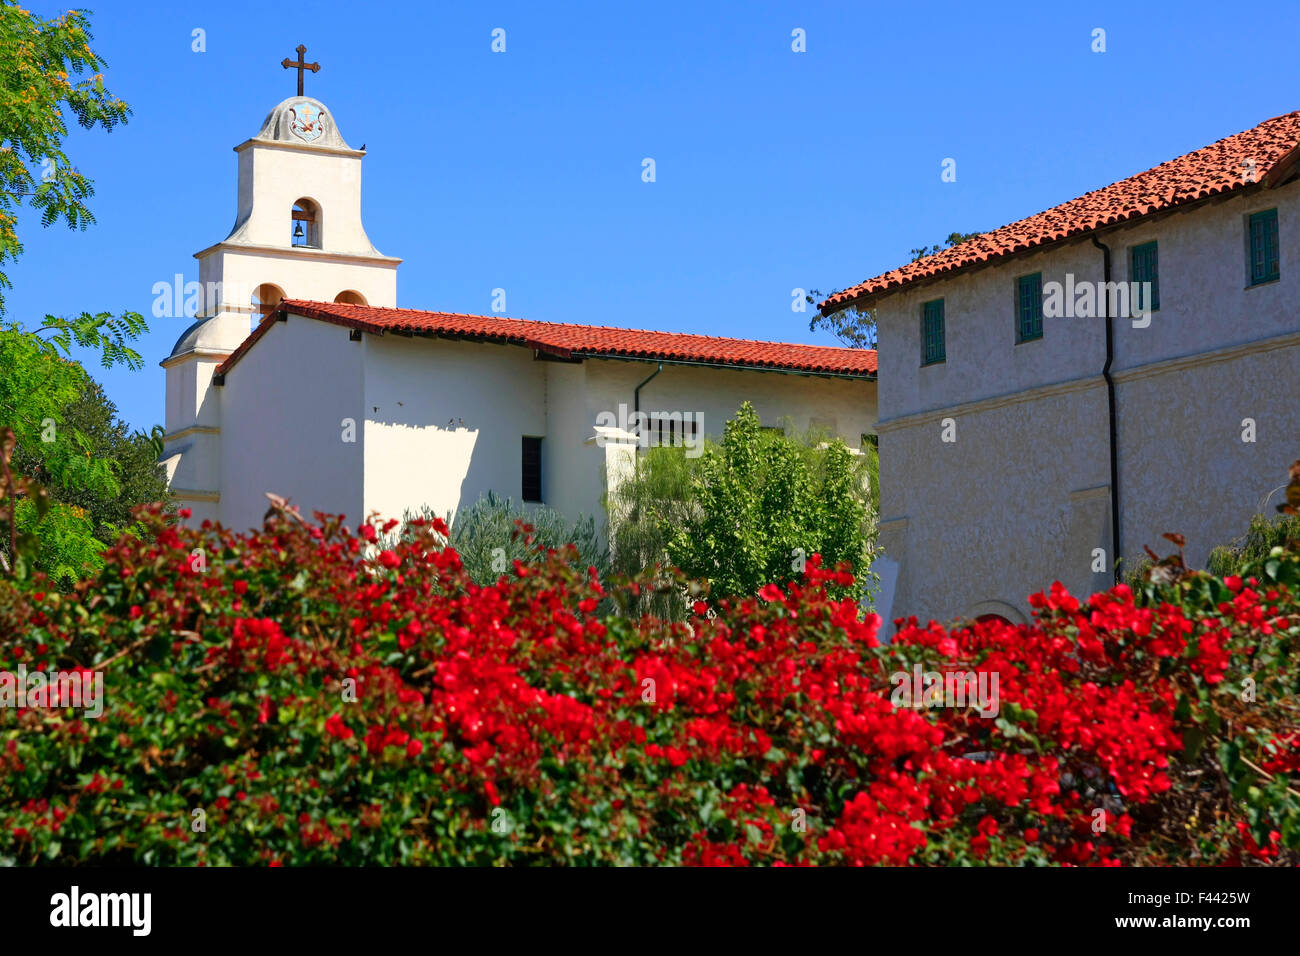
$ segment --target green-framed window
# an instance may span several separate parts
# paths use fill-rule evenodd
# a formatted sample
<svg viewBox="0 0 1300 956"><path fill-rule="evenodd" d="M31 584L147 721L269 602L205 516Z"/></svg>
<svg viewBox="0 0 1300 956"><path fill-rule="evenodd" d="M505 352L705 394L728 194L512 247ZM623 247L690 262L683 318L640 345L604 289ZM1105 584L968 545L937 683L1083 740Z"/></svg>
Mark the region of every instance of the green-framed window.
<svg viewBox="0 0 1300 956"><path fill-rule="evenodd" d="M1249 215L1248 224L1248 265L1250 284L1254 285L1279 279L1279 238L1277 208Z"/></svg>
<svg viewBox="0 0 1300 956"><path fill-rule="evenodd" d="M1017 278L1017 342L1024 342L1042 338L1043 333L1043 312L1042 279L1041 272Z"/></svg>
<svg viewBox="0 0 1300 956"><path fill-rule="evenodd" d="M1132 304L1134 313L1159 310L1160 304L1158 274L1158 245L1155 240L1147 243L1135 246L1130 249L1130 282L1136 284L1134 294L1136 298ZM1145 300L1146 283L1149 283L1150 303Z"/></svg>
<svg viewBox="0 0 1300 956"><path fill-rule="evenodd" d="M922 364L927 365L945 361L945 340L944 299L939 299L922 304L922 333L923 345Z"/></svg>

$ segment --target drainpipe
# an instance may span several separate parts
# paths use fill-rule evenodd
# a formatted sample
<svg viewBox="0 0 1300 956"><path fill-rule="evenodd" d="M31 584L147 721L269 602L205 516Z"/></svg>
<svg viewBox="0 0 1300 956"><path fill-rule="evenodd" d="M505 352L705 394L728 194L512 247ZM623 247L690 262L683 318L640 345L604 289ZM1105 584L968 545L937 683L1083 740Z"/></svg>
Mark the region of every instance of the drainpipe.
<svg viewBox="0 0 1300 956"><path fill-rule="evenodd" d="M663 362L657 364L657 370L635 387L634 394L634 413L640 412L640 393L641 389L661 373L663 369ZM635 419L638 421L638 429L640 429L642 423L638 413ZM640 441L636 447L640 448ZM638 430L638 437L640 434Z"/></svg>
<svg viewBox="0 0 1300 956"><path fill-rule="evenodd" d="M1112 567L1115 584L1120 583L1120 566L1119 561L1122 551L1120 544L1120 520L1116 402L1115 384L1111 372L1114 356L1114 339L1113 318L1110 314L1108 298L1112 274L1111 249L1092 235L1091 240L1093 245L1103 252L1104 289L1106 294L1097 296L1106 322L1105 331L1106 359L1102 373L1106 383L1108 407L1112 551Z"/></svg>

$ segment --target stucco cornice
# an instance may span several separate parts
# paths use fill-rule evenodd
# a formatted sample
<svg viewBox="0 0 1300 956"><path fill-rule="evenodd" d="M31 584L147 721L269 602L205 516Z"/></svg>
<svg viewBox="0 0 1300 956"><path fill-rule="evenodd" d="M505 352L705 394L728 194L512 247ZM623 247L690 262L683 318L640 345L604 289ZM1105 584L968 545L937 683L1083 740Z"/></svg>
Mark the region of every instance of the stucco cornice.
<svg viewBox="0 0 1300 956"><path fill-rule="evenodd" d="M207 426L193 425L162 436L163 443L169 443L192 435L207 434L216 435L220 434L220 428L215 426Z"/></svg>
<svg viewBox="0 0 1300 956"><path fill-rule="evenodd" d="M1044 386L1008 393L956 405L898 416L877 422L876 429L879 434L906 428L939 423L944 418L985 412L1021 403L1060 396L1093 388L1102 388L1105 384L1103 376L1099 373ZM1112 372L1112 377L1117 385L1230 361L1255 354L1300 346L1300 331L1154 362Z"/></svg>
<svg viewBox="0 0 1300 956"><path fill-rule="evenodd" d="M232 353L228 350L217 350L201 348L194 348L178 354L170 356L158 364L162 367L168 368L181 364L186 361L202 359L210 359L221 362Z"/></svg>
<svg viewBox="0 0 1300 956"><path fill-rule="evenodd" d="M400 258L376 254L352 253L331 251L305 247L285 247L223 241L206 248L194 254L194 258L201 259L217 251L222 251L232 254L239 254L304 261L321 260L332 262L344 262L392 268L394 269L404 261Z"/></svg>
<svg viewBox="0 0 1300 956"><path fill-rule="evenodd" d="M1104 378L1098 373L1046 386L1003 394L957 405L899 416L877 422L876 431L883 434L905 428L928 424L937 424L944 418L983 412L1041 399L1055 397L1089 389L1104 387Z"/></svg>
<svg viewBox="0 0 1300 956"><path fill-rule="evenodd" d="M169 490L174 497L183 500L199 501L217 503L220 501L220 493L217 491L196 489L191 489L173 487Z"/></svg>
<svg viewBox="0 0 1300 956"><path fill-rule="evenodd" d="M362 159L367 155L366 151L354 149L303 144L253 137L234 147L233 150L238 153L253 147L268 149L315 154L324 154Z"/></svg>
<svg viewBox="0 0 1300 956"><path fill-rule="evenodd" d="M1088 500L1103 499L1109 499L1110 489L1109 485L1098 485L1089 488L1073 490L1069 492L1069 498L1072 504L1077 504Z"/></svg>
<svg viewBox="0 0 1300 956"><path fill-rule="evenodd" d="M1298 331L1214 350L1163 360L1113 372L1112 377L1118 383L1130 382L1237 359L1259 353L1300 346L1300 331Z"/></svg>

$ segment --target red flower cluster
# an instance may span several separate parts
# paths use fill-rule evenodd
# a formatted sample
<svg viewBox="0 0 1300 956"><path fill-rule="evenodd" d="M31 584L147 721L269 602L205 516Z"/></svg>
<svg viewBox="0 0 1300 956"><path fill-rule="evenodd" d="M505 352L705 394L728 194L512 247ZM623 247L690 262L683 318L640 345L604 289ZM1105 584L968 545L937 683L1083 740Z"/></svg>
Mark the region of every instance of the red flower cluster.
<svg viewBox="0 0 1300 956"><path fill-rule="evenodd" d="M1210 732L1213 696L1252 672L1261 638L1295 631L1295 602L1287 585L1230 579L1208 585L1204 601L1140 600L1124 586L1079 601L1058 584L1031 599L1039 618L1029 627L987 622L956 629L905 621L887 646L879 641L880 619L826 593L849 574L811 561L803 581L766 585L756 597L694 604L685 624L614 614L619 593L553 553L485 588L466 577L439 521L377 551L381 531L366 523L354 535L336 518L318 515L318 525L280 519L254 535L158 525L156 540L122 539L102 575L71 596L0 589L0 666L35 656L71 661L93 636L94 661L121 655L108 682L109 705L99 722L38 708L0 716L26 729L0 756L0 854L38 860L57 825L107 862L146 845L157 862L429 863L568 862L734 865L1018 863L1104 864L1137 859L1155 842L1179 763ZM895 677L918 666L996 690L992 714L968 701L900 707L890 696ZM1239 833L1235 821L1205 838L1223 858L1278 859L1269 810ZM1300 771L1300 733L1274 728L1263 737L1262 770L1284 785ZM180 824L191 806L207 806L215 824L204 839ZM181 558L197 547L223 557L197 573Z"/></svg>

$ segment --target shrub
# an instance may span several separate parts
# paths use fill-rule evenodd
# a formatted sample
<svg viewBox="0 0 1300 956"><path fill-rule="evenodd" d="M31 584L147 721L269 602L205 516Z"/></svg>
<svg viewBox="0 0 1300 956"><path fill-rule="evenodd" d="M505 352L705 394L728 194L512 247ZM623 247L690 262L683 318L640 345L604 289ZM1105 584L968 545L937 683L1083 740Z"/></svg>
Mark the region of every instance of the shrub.
<svg viewBox="0 0 1300 956"><path fill-rule="evenodd" d="M869 444L864 455L854 455L843 442L820 433L790 434L763 428L752 405L746 402L726 426L721 444L707 443L702 458L688 460L680 448L652 448L637 459L635 472L606 498L616 571L628 575L657 566L680 568L689 579L705 580L720 594L753 594L767 582L799 577L808 554L820 553L828 565L846 562L856 571L852 586L829 585L834 595L861 598L871 576L869 569L877 510L871 501L876 486L874 449ZM655 591L635 604L635 611L680 621L689 615L690 596Z"/></svg>
<svg viewBox="0 0 1300 956"><path fill-rule="evenodd" d="M1207 568L1213 575L1224 576L1238 572L1241 567L1247 563L1256 561L1268 555L1273 548L1300 541L1300 516L1293 515L1272 519L1261 513L1253 514L1246 533L1233 544L1214 548L1208 557Z"/></svg>
<svg viewBox="0 0 1300 956"><path fill-rule="evenodd" d="M561 549L571 543L578 549L578 561L596 568L602 575L608 568L608 551L597 532L593 516L584 515L572 522L561 512L543 505L525 509L489 490L471 506L460 511L450 529L449 544L458 553L470 579L480 585L491 584L512 568L514 561L532 561L549 549ZM414 512L408 511L404 517L404 526L409 529L414 519L426 527L436 515L427 507ZM411 536L408 530L393 533ZM396 539L389 535L388 543Z"/></svg>
<svg viewBox="0 0 1300 956"><path fill-rule="evenodd" d="M692 491L692 476L696 459L687 458L682 447L653 446L637 457L634 470L604 499L611 542L610 568L614 573L631 578L648 569L671 567L668 551L670 541L678 529L692 527L703 517ZM684 621L690 614L690 596L671 589L649 588L630 599L628 611L635 616L652 615L669 621Z"/></svg>
<svg viewBox="0 0 1300 956"><path fill-rule="evenodd" d="M623 602L642 585L612 591L557 552L485 587L474 584L455 551L440 546L445 524L415 525L390 549L371 546L397 523L350 532L335 516L308 523L281 509L260 532L175 528L154 512L149 537L120 539L99 574L67 595L0 582L0 669L97 669L106 675L106 705L100 720L38 702L0 709L0 863L297 864L930 864L1295 863L1299 858L1297 681L1300 555L1279 549L1226 581L1200 573L1145 587L1143 607L1125 585L1080 602L1058 585L1035 597L1036 623L1016 628L993 621L950 630L906 621L889 647L877 643L878 618L827 591L853 588L847 570L824 570L814 555L802 581L705 606L681 623L598 614L602 598ZM980 717L972 707L910 708L895 698L915 668L998 677L996 716Z"/></svg>
<svg viewBox="0 0 1300 956"><path fill-rule="evenodd" d="M698 522L676 528L667 548L670 560L691 578L708 578L711 587L724 595L756 593L766 582L783 581L800 573L807 556L818 552L830 564L846 562L859 573L850 585L827 584L833 594L862 600L870 558L870 527L863 467L841 440L801 442L763 428L752 405L748 401L725 427L721 446L707 449L692 476L692 496L701 514Z"/></svg>

